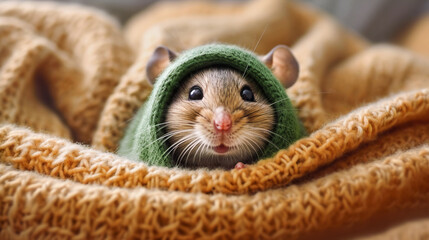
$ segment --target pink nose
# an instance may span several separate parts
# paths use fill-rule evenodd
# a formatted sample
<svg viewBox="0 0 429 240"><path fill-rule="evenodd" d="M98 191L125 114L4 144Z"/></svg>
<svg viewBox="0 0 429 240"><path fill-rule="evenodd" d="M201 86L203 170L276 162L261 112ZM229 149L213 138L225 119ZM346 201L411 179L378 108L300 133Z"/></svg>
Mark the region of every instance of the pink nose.
<svg viewBox="0 0 429 240"><path fill-rule="evenodd" d="M232 124L231 118L231 114L224 109L223 107L220 107L215 110L215 112L214 125L216 130L221 131L227 131L231 128Z"/></svg>

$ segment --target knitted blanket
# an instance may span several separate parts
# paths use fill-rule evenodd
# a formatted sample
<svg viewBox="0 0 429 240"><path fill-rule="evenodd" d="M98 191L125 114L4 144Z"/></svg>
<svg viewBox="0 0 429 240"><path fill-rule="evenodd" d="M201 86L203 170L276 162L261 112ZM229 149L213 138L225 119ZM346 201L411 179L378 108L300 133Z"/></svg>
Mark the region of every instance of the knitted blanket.
<svg viewBox="0 0 429 240"><path fill-rule="evenodd" d="M307 6L283 0L256 0L243 3L179 2L159 3L137 15L123 29L109 16L97 10L84 7L37 2L0 2L0 239L157 239L161 238L196 239L309 239L320 238L341 239L355 237L362 239L418 239L428 235L429 205L429 63L426 43L417 39L427 39L428 21L421 21L406 30L397 42L403 46L372 44L343 27L332 18ZM243 169L221 170L190 170L152 166L114 155L125 129L137 110L146 100L152 89L146 78L145 66L154 49L161 44L179 52L214 41L235 44L264 55L277 44L290 45L300 65L300 76L297 82L287 93L309 135L275 154Z"/></svg>

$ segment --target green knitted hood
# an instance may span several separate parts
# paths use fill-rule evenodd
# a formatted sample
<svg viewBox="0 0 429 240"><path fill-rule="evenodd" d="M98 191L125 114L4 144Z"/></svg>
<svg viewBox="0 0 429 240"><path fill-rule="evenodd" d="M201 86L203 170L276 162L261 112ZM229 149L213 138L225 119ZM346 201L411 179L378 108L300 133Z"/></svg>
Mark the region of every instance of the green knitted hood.
<svg viewBox="0 0 429 240"><path fill-rule="evenodd" d="M165 111L179 85L191 74L199 70L214 66L222 66L231 68L244 73L260 87L261 91L272 105L275 111L276 123L273 130L276 134L270 135L270 141L274 144L267 144L263 152L262 157L264 158L273 156L279 150L274 146L278 146L280 149L288 147L292 143L305 135L305 131L297 117L296 113L283 87L268 68L252 53L236 46L217 44L211 44L202 46L186 51L170 64L158 78L156 82L149 98L144 105L140 108L127 129L118 149L118 154L132 159L141 160L151 165L172 167L173 163L171 156L163 156L163 154L168 147L166 143L157 139L165 133L157 126L165 120ZM285 98L286 100L278 101Z"/></svg>

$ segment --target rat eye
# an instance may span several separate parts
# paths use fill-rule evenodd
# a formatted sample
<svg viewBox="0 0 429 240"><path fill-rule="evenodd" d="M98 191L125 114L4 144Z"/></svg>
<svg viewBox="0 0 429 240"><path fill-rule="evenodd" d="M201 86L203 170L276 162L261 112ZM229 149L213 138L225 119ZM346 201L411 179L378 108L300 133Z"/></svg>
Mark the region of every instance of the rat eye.
<svg viewBox="0 0 429 240"><path fill-rule="evenodd" d="M255 100L254 95L252 91L249 86L244 86L241 90L240 94L242 99L245 101L254 102Z"/></svg>
<svg viewBox="0 0 429 240"><path fill-rule="evenodd" d="M191 88L189 92L189 100L201 100L203 97L203 90L198 86L195 86L191 87Z"/></svg>

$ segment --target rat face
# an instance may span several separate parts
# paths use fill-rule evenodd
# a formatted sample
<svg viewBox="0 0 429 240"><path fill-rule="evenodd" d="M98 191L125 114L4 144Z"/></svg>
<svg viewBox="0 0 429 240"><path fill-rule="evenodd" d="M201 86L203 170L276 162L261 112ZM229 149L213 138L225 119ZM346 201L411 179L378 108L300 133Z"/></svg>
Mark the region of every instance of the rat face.
<svg viewBox="0 0 429 240"><path fill-rule="evenodd" d="M275 121L273 110L255 85L243 78L240 74L233 70L225 68L209 68L194 74L187 79L177 92L167 110L166 119L166 132L165 137L169 139L168 153L172 154L177 165L192 167L215 167L232 168L238 162L249 162L257 158L267 142Z"/></svg>

